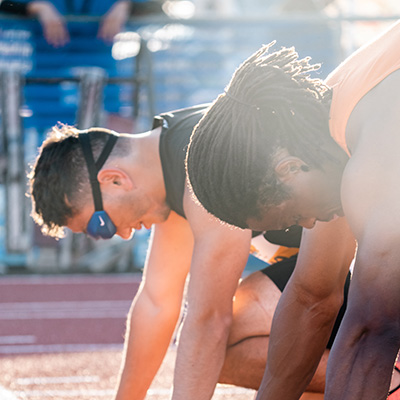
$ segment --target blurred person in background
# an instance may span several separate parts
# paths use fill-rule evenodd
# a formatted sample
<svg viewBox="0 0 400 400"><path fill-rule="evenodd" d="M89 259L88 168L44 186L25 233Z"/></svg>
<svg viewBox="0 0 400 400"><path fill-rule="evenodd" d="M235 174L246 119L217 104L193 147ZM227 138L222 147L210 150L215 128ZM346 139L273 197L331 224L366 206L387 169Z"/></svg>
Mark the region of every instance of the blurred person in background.
<svg viewBox="0 0 400 400"><path fill-rule="evenodd" d="M27 76L45 78L59 77L63 78L78 77L85 68L99 67L103 69L108 77L126 78L126 83L108 85L104 92L104 102L103 125L115 130L132 132L135 128L135 122L132 113L128 111L124 104L127 91L126 85L130 85L129 80L135 73L133 63L126 63L122 66L112 55L113 41L116 35L125 29L125 25L132 17L162 13L162 0L106 0L98 1L92 0L14 1L6 0L1 3L0 11L15 14L35 17L39 23L29 24L32 44L34 49L32 66ZM60 104L61 112L68 113L68 117L64 117L63 121L67 123L75 123L76 115L79 99L78 94L64 93L63 89L55 84L46 88L46 93L52 92L51 96ZM41 108L41 100L29 105L33 113L33 117L43 115L50 112ZM33 95L41 99L42 94L39 88ZM56 120L46 125L46 130L54 124ZM68 20L68 16L82 18ZM50 116L45 115L45 119L50 120ZM85 20L85 16L92 17ZM100 18L98 23L96 17Z"/></svg>
<svg viewBox="0 0 400 400"><path fill-rule="evenodd" d="M49 44L55 47L63 47L71 40L70 35L64 15L83 15L102 16L97 37L110 44L117 33L121 32L131 15L135 15L150 12L161 12L161 3L155 0L103 0L99 1L93 0L78 0L28 1L13 1L7 0L2 2L0 10L17 14L33 16L38 19L42 27L44 37Z"/></svg>

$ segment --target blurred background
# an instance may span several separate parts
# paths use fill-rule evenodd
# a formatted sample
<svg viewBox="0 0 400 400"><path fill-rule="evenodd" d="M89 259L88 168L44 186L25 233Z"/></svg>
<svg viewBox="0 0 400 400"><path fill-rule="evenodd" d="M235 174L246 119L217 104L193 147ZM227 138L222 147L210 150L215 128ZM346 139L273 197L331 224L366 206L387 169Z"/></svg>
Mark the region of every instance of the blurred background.
<svg viewBox="0 0 400 400"><path fill-rule="evenodd" d="M275 48L294 45L301 57L311 56L313 61L322 65L316 76L322 79L349 54L400 16L400 2L395 0L136 0L113 29L105 33L98 30L116 1L49 1L44 12L35 10L34 1L2 1L0 6L0 274L140 272L143 267L149 235L148 231L137 231L132 240L127 242L116 238L106 242L94 242L81 235L68 234L65 239L58 241L43 237L30 218L30 202L27 196L26 176L48 129L59 122L73 124L82 129L92 126L105 126L121 132L142 132L151 128L152 116L162 112L212 101L224 89L236 67L262 45L276 40ZM61 18L64 28L62 32L52 31L54 19ZM257 268L257 260L249 258L248 269Z"/></svg>

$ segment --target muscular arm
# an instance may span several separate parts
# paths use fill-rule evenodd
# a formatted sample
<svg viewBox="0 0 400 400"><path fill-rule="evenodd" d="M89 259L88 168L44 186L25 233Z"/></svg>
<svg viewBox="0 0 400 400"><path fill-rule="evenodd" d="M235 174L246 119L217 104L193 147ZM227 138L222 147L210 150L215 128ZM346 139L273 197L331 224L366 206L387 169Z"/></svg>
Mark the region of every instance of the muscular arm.
<svg viewBox="0 0 400 400"><path fill-rule="evenodd" d="M193 244L192 234L186 220L172 212L166 222L153 226L151 248L146 264L144 276L138 293L133 303L128 317L124 357L116 400L135 400L144 399L148 389L163 360L180 314L181 304L186 277L189 270Z"/></svg>
<svg viewBox="0 0 400 400"><path fill-rule="evenodd" d="M400 82L400 74L390 76L393 81L382 84L374 90L376 95L383 90L384 96L371 99L367 97L357 112L373 112L377 119L370 118L362 128L354 150L354 154L344 173L342 193L344 207L349 223L357 238L358 248L347 311L328 365L326 399L361 399L365 400L386 399L394 362L400 346L400 193L399 185L400 167L398 152L400 141L398 130L400 119L397 111L399 106L397 89ZM394 98L387 107L391 92Z"/></svg>
<svg viewBox="0 0 400 400"><path fill-rule="evenodd" d="M327 343L336 317L343 300L343 287L350 263L354 255L355 242L344 218L328 223L318 223L314 229L304 231L297 265L291 279L282 295L273 319L266 370L256 399L298 399L313 376Z"/></svg>
<svg viewBox="0 0 400 400"><path fill-rule="evenodd" d="M232 228L226 225L222 225L192 201L186 193L185 198L185 211L194 233L195 241L188 292L188 310L182 331L179 344L174 381L173 399L191 399L202 400L211 398L223 364L232 316L232 301L236 288L249 254L250 238L250 232Z"/></svg>

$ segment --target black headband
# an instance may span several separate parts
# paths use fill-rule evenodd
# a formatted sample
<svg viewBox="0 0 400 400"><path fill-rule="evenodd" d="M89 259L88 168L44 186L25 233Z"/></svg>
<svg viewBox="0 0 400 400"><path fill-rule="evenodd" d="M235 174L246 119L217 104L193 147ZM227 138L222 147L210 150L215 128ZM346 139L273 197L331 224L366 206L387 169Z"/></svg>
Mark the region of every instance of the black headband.
<svg viewBox="0 0 400 400"><path fill-rule="evenodd" d="M111 152L118 138L115 134L110 134L108 140L101 153L97 161L95 163L90 142L89 133L81 133L78 137L81 145L86 162L89 174L89 178L91 185L95 208L95 211L103 211L103 206L102 199L99 182L98 183L97 175L100 170L104 164ZM91 131L92 134L96 131Z"/></svg>

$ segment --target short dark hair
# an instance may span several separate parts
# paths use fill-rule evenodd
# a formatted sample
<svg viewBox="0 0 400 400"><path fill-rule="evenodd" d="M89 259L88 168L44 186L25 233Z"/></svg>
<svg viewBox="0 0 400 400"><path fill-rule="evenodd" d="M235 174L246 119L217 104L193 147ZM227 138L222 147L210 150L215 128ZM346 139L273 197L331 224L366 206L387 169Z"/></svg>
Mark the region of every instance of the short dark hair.
<svg viewBox="0 0 400 400"><path fill-rule="evenodd" d="M191 187L198 201L211 213L223 221L247 229L246 220L250 217L259 217L261 209L281 203L289 194L277 179L272 164L274 156L278 149L286 148L290 154L299 157L312 167L319 168L328 156L322 149L322 145L329 137L329 109L332 91L319 79L311 79L310 72L318 70L319 66L309 64L310 58L299 59L294 48L284 48L272 53L268 52L273 43L263 47L251 56L239 66L226 89L215 101L193 131L187 153L186 165Z"/></svg>
<svg viewBox="0 0 400 400"><path fill-rule="evenodd" d="M81 133L90 133L91 147L96 160L110 135L116 132L101 128L93 128L81 131L72 126L59 124L53 128L41 146L39 154L28 177L30 185L30 194L32 202L32 216L35 222L40 225L43 233L60 239L64 234L63 227L67 224L67 220L76 214L83 203L92 195L89 187L89 176L82 150L78 138ZM114 155L122 151L123 147L119 146L117 150L113 150Z"/></svg>

